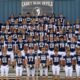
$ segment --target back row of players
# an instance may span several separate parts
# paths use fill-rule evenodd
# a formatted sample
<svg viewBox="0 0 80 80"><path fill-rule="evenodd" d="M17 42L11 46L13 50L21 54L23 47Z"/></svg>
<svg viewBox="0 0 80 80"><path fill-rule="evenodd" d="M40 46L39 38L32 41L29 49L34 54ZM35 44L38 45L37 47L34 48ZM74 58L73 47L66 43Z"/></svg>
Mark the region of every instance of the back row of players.
<svg viewBox="0 0 80 80"><path fill-rule="evenodd" d="M45 77L45 79L48 80L48 67L51 66L52 66L53 78L51 79L55 80L57 78L59 80L60 72L60 68L61 66L65 67L66 80L70 80L72 79L73 67L71 66L76 65L76 70L77 76L76 80L79 80L80 74L80 47L77 47L70 43L68 44L67 42L66 44L71 45L73 46L66 46L68 45L64 46L59 44L60 45L55 45L54 47L48 48L47 44L46 46L41 46L43 47L37 48L40 46L36 45L30 47L29 48L27 44L22 42L23 40L22 41L22 36L19 36L18 41L13 43L11 35L10 37L9 35L8 40L9 41L4 41L4 40L2 37L0 44L0 60L1 68L1 72L2 80L5 75L7 80L8 79L9 65L11 65L15 67L16 69L16 79L20 78L22 75L23 67L25 67L27 71L27 75L26 80L29 80L30 76L32 76L32 79L35 80L35 70L40 71L40 77L41 79L44 75ZM74 36L71 40L72 40L73 43L75 40ZM62 43L64 44L66 43Z"/></svg>
<svg viewBox="0 0 80 80"><path fill-rule="evenodd" d="M0 22L0 35L6 39L8 39L7 35L8 37L8 35L12 35L13 40L17 40L17 37L21 35L23 36L23 39L25 39L29 36L32 36L34 40L40 40L41 36L45 42L46 41L48 36L48 39L49 37L53 37L57 36L58 37L63 36L67 38L67 40L71 38L73 36L77 36L77 39L80 40L80 36L79 38L80 32L80 27L79 20L76 21L76 23L71 25L69 21L65 21L67 20L61 15L56 19L54 15L46 16L48 15L38 16L32 16L32 18L30 14L27 14L25 18L21 15L20 15L17 17L16 18L13 16L10 17L9 20L6 21L6 24L1 24ZM49 42L49 38L48 40Z"/></svg>

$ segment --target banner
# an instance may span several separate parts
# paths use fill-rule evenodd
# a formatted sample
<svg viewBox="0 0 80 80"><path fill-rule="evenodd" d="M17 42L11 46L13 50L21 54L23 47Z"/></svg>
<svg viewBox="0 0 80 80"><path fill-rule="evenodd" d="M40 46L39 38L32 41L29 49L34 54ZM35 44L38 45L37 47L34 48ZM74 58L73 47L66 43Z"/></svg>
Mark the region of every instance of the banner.
<svg viewBox="0 0 80 80"><path fill-rule="evenodd" d="M29 12L34 15L38 15L36 16L43 14L49 14L53 13L53 0L22 0L21 7L22 5L22 14L27 14L25 13Z"/></svg>

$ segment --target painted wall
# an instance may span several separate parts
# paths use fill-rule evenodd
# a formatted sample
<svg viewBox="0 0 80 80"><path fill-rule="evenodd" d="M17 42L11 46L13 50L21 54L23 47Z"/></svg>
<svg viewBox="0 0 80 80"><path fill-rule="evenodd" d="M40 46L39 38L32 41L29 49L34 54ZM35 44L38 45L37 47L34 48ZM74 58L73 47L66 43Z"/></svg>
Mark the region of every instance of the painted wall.
<svg viewBox="0 0 80 80"><path fill-rule="evenodd" d="M66 16L66 18L73 21L77 19L75 18L80 18L80 8L79 10L80 6L80 0L54 0L54 12L57 16L60 12L61 13L65 16ZM11 14L18 15L21 11L21 0L0 0L0 20L4 22L5 21L6 21Z"/></svg>
<svg viewBox="0 0 80 80"><path fill-rule="evenodd" d="M0 0L0 20L4 22L5 21L6 21L11 14L18 15L21 11L21 0Z"/></svg>
<svg viewBox="0 0 80 80"><path fill-rule="evenodd" d="M60 12L61 13L65 16L67 16L65 17L73 22L78 18L80 18L80 0L54 0L54 14L55 12L57 16Z"/></svg>

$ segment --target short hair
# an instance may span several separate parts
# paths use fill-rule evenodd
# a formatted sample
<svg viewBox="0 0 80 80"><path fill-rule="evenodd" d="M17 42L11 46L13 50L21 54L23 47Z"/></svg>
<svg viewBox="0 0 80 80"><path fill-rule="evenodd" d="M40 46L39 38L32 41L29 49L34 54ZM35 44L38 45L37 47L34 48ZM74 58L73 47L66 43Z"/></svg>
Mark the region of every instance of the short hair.
<svg viewBox="0 0 80 80"><path fill-rule="evenodd" d="M66 53L70 52L70 48L68 46L66 49Z"/></svg>
<svg viewBox="0 0 80 80"><path fill-rule="evenodd" d="M59 48L58 50L58 47L54 47L54 51L57 52L58 52Z"/></svg>

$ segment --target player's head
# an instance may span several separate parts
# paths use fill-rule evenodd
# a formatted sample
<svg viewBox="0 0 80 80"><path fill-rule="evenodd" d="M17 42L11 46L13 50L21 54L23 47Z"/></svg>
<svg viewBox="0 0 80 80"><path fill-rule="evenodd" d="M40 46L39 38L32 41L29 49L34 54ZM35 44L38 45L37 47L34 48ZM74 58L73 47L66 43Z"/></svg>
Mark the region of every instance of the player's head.
<svg viewBox="0 0 80 80"><path fill-rule="evenodd" d="M42 53L45 53L45 47L44 47L41 49Z"/></svg>
<svg viewBox="0 0 80 80"><path fill-rule="evenodd" d="M10 35L8 38L9 43L10 42L12 41L12 37Z"/></svg>
<svg viewBox="0 0 80 80"><path fill-rule="evenodd" d="M19 50L17 50L17 55L20 56L21 56L21 51Z"/></svg>
<svg viewBox="0 0 80 80"><path fill-rule="evenodd" d="M79 19L77 19L76 22L76 24L79 24Z"/></svg>
<svg viewBox="0 0 80 80"><path fill-rule="evenodd" d="M53 33L54 31L54 29L52 27L50 30L50 33Z"/></svg>
<svg viewBox="0 0 80 80"><path fill-rule="evenodd" d="M18 19L17 21L16 19L14 24L18 24Z"/></svg>
<svg viewBox="0 0 80 80"><path fill-rule="evenodd" d="M69 20L68 22L67 20L67 26L71 25L70 24Z"/></svg>
<svg viewBox="0 0 80 80"><path fill-rule="evenodd" d="M45 49L47 52L49 47L47 43L45 46Z"/></svg>
<svg viewBox="0 0 80 80"><path fill-rule="evenodd" d="M26 20L23 20L22 23L24 25L26 25Z"/></svg>
<svg viewBox="0 0 80 80"><path fill-rule="evenodd" d="M40 27L40 31L44 31L42 30L44 29L42 25Z"/></svg>
<svg viewBox="0 0 80 80"><path fill-rule="evenodd" d="M50 35L50 41L53 41L53 35Z"/></svg>
<svg viewBox="0 0 80 80"><path fill-rule="evenodd" d="M4 42L5 39L2 37L1 38L1 42Z"/></svg>
<svg viewBox="0 0 80 80"><path fill-rule="evenodd" d="M18 41L22 41L22 36L19 36L18 39Z"/></svg>
<svg viewBox="0 0 80 80"><path fill-rule="evenodd" d="M59 54L58 53L58 47L55 47L54 50L55 55Z"/></svg>
<svg viewBox="0 0 80 80"><path fill-rule="evenodd" d="M62 41L64 40L63 36L60 36L59 40Z"/></svg>
<svg viewBox="0 0 80 80"><path fill-rule="evenodd" d="M34 46L34 50L37 51L38 49L38 45L36 43Z"/></svg>
<svg viewBox="0 0 80 80"><path fill-rule="evenodd" d="M43 42L44 33L40 33L39 37L41 42L42 40Z"/></svg>
<svg viewBox="0 0 80 80"><path fill-rule="evenodd" d="M14 15L11 15L10 17L11 19L14 18Z"/></svg>
<svg viewBox="0 0 80 80"><path fill-rule="evenodd" d="M67 41L67 36L64 36L64 41Z"/></svg>
<svg viewBox="0 0 80 80"><path fill-rule="evenodd" d="M71 40L73 42L75 42L76 38L75 40L75 37L72 37Z"/></svg>
<svg viewBox="0 0 80 80"><path fill-rule="evenodd" d="M32 42L33 40L32 36L29 36L28 39L29 42Z"/></svg>
<svg viewBox="0 0 80 80"><path fill-rule="evenodd" d="M29 49L29 53L32 54L33 52L33 47L30 47Z"/></svg>

